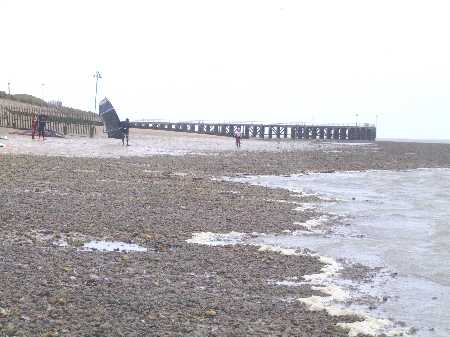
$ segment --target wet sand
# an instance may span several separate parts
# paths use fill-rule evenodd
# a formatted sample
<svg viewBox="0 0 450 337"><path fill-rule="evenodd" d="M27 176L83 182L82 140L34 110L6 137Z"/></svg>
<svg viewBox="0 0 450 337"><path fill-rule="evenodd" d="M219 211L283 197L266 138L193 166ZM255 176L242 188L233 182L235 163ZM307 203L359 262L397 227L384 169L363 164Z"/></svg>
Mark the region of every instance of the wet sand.
<svg viewBox="0 0 450 337"><path fill-rule="evenodd" d="M130 135L129 146L122 146L121 140L115 139L109 139L103 134L101 129L97 130L98 135L93 138L74 136L68 136L64 138L54 138L50 137L43 141L32 140L31 137L25 137L3 129L3 134L7 135L11 141L5 144L4 153L23 154L30 154L73 157L93 157L110 158L133 157L144 157L156 155L183 155L190 154L211 155L235 150L234 138L200 134L195 134L150 130L130 129ZM241 151L280 151L302 150L306 148L313 148L312 143L280 141L263 141L252 139L245 142L245 147L241 147Z"/></svg>
<svg viewBox="0 0 450 337"><path fill-rule="evenodd" d="M243 232L276 233L295 228L294 222L304 222L318 214L293 210L298 199L285 190L275 190L212 179L228 175L251 174L292 174L308 171L395 169L450 166L450 146L437 144L381 143L359 145L246 140L237 152L231 138L155 131L147 134L131 134L129 148L122 147L119 140L82 138L56 139L40 142L12 134L0 150L0 284L0 335L13 336L258 336L347 336L347 331L335 323L358 321L357 317L334 317L323 311L310 311L297 298L321 293L308 287L276 287L268 281L289 279L320 272L323 265L316 256L288 256L250 246L207 246L187 243L195 232ZM86 251L79 248L91 240L113 240L137 244L146 248L146 252L114 252ZM177 155L149 155L155 153L169 153ZM352 273L353 278L359 278L357 270ZM368 275L362 269L360 278Z"/></svg>

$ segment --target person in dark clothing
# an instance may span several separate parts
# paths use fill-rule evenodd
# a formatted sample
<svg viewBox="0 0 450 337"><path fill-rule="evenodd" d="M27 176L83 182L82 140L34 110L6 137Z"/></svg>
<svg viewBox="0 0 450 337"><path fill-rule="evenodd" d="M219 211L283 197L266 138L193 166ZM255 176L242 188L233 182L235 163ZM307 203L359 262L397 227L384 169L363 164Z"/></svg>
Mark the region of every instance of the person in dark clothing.
<svg viewBox="0 0 450 337"><path fill-rule="evenodd" d="M38 126L38 121L36 117L36 115L34 115L32 119L32 139L35 139L35 136L37 132Z"/></svg>
<svg viewBox="0 0 450 337"><path fill-rule="evenodd" d="M47 122L46 120L46 116L44 115L40 115L38 119L38 138L39 140L42 134L42 139L45 140L45 131Z"/></svg>
<svg viewBox="0 0 450 337"><path fill-rule="evenodd" d="M241 131L240 127L238 127L234 134L236 142L236 147L239 148L240 148L241 144L240 139L241 141Z"/></svg>
<svg viewBox="0 0 450 337"><path fill-rule="evenodd" d="M129 120L128 117L125 121L121 122L122 136L122 144L125 145L125 138L126 140L126 145L129 146L128 142L129 140Z"/></svg>

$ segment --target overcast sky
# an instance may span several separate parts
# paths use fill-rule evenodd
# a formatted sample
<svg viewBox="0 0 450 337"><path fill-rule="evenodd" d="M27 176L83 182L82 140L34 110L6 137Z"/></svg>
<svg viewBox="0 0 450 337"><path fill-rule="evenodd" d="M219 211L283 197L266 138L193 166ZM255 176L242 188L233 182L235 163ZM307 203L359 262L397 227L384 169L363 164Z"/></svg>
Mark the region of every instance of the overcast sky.
<svg viewBox="0 0 450 337"><path fill-rule="evenodd" d="M11 93L30 93L51 100L62 100L65 105L94 110L95 82L93 75L98 69L103 77L99 82L99 99L108 96L122 118L139 119L206 120L233 120L329 123L378 123L378 136L386 138L433 138L450 139L450 0L310 0L306 1L222 0L96 1L28 0L0 0L0 90L7 91L11 81Z"/></svg>

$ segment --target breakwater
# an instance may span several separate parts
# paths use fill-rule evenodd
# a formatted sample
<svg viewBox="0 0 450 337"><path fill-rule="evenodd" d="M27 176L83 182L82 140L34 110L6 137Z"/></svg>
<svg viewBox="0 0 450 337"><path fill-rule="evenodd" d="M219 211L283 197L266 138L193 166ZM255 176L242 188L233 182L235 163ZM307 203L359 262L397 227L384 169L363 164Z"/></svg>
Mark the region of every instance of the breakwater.
<svg viewBox="0 0 450 337"><path fill-rule="evenodd" d="M96 132L96 126L103 125L98 116L91 112L71 111L64 108L49 106L39 106L23 103L0 99L0 127L19 129L31 129L32 121L34 116L43 115L47 116L47 128L62 134L87 135L94 135Z"/></svg>

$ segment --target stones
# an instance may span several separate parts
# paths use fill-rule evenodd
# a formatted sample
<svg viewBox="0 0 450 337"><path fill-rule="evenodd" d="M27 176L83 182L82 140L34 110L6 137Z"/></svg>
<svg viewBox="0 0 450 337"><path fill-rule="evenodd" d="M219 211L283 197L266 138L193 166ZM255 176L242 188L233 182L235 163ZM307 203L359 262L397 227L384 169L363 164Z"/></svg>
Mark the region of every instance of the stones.
<svg viewBox="0 0 450 337"><path fill-rule="evenodd" d="M217 314L216 310L212 309L209 309L205 311L205 316L211 318L217 316Z"/></svg>
<svg viewBox="0 0 450 337"><path fill-rule="evenodd" d="M55 337L59 336L59 333L55 330L50 330L46 332L41 336L44 337Z"/></svg>
<svg viewBox="0 0 450 337"><path fill-rule="evenodd" d="M47 299L47 302L52 305L65 305L67 301L64 297L60 296L54 296Z"/></svg>
<svg viewBox="0 0 450 337"><path fill-rule="evenodd" d="M17 327L13 324L11 323L7 323L6 326L5 324L1 330L6 336L13 336L15 335L17 331Z"/></svg>
<svg viewBox="0 0 450 337"><path fill-rule="evenodd" d="M0 319L3 318L5 318L9 316L9 312L8 310L1 307L0 308Z"/></svg>
<svg viewBox="0 0 450 337"><path fill-rule="evenodd" d="M410 327L412 328L408 329L408 334L413 335L415 335L417 333L418 329L414 327Z"/></svg>
<svg viewBox="0 0 450 337"><path fill-rule="evenodd" d="M154 240L154 236L150 234L146 233L142 235L142 238L146 241L150 241Z"/></svg>

